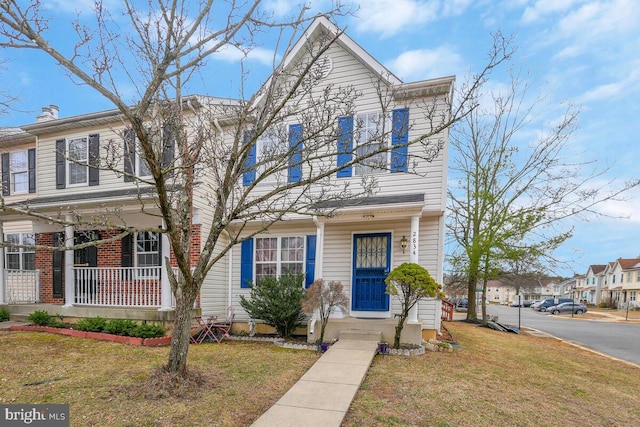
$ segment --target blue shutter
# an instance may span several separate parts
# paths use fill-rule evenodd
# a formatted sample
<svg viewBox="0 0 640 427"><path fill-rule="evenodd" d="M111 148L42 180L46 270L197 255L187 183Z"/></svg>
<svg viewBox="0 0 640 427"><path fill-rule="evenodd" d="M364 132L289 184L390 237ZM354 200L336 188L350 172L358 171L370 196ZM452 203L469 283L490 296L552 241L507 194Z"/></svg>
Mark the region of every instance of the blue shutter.
<svg viewBox="0 0 640 427"><path fill-rule="evenodd" d="M351 161L352 160L353 140L353 116L343 116L338 118L338 134L337 145L338 149L337 162L337 166L339 167ZM352 177L352 169L351 165L337 171L337 177Z"/></svg>
<svg viewBox="0 0 640 427"><path fill-rule="evenodd" d="M241 243L241 262L240 285L241 288L250 288L253 277L253 238L249 238Z"/></svg>
<svg viewBox="0 0 640 427"><path fill-rule="evenodd" d="M406 109L394 109L392 115L392 141L391 164L391 172L407 172L408 168L408 140L409 110L405 108ZM405 145L397 148L396 145Z"/></svg>
<svg viewBox="0 0 640 427"><path fill-rule="evenodd" d="M306 273L305 282L305 287L309 288L315 280L314 275L316 256L316 235L307 235L306 238L306 264L305 269Z"/></svg>
<svg viewBox="0 0 640 427"><path fill-rule="evenodd" d="M245 171L243 174L243 186L249 186L255 181L256 175L255 165L256 163L256 144L254 143L250 149L249 155L247 156L244 167ZM243 135L243 144L249 144L252 138L252 131L245 131Z"/></svg>
<svg viewBox="0 0 640 427"><path fill-rule="evenodd" d="M288 183L295 183L300 181L302 176L302 124L293 124L289 126L289 133L288 137L289 141L289 147L291 154L289 161L288 176Z"/></svg>

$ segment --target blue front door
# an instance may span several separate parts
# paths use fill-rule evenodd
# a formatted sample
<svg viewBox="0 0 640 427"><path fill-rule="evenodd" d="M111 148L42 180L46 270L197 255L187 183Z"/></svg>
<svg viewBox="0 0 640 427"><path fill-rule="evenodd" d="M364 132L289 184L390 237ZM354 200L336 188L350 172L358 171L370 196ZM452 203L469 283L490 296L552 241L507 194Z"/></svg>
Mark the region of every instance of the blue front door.
<svg viewBox="0 0 640 427"><path fill-rule="evenodd" d="M371 234L360 234L354 235L353 271L353 287L352 310L361 311L389 311L389 296L386 292L386 286L384 282L389 273L391 246L391 233L373 233Z"/></svg>

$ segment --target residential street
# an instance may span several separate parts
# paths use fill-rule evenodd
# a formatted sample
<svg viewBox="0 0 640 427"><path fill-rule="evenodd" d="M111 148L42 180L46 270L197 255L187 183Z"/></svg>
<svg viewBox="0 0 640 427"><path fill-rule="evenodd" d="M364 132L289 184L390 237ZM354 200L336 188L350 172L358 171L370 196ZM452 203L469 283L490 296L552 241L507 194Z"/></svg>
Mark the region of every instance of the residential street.
<svg viewBox="0 0 640 427"><path fill-rule="evenodd" d="M487 309L489 314L498 316L498 322L517 326L519 322L522 328L533 328L550 334L565 340L608 355L640 365L640 323L630 323L606 320L587 320L576 314L572 319L570 315L556 316L526 308L519 308L505 306L489 305ZM520 322L518 317L520 311Z"/></svg>

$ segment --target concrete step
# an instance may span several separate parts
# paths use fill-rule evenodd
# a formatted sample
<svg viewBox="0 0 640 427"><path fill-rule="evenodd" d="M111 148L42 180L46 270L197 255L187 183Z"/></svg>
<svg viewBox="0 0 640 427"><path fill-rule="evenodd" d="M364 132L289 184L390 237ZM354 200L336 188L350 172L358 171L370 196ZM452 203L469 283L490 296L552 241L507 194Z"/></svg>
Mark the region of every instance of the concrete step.
<svg viewBox="0 0 640 427"><path fill-rule="evenodd" d="M340 331L339 335L339 339L342 340L370 341L378 342L382 341L382 331L377 330L357 329L346 329Z"/></svg>
<svg viewBox="0 0 640 427"><path fill-rule="evenodd" d="M11 313L10 315L10 319L11 321L20 322L28 322L28 318L30 314L20 313Z"/></svg>

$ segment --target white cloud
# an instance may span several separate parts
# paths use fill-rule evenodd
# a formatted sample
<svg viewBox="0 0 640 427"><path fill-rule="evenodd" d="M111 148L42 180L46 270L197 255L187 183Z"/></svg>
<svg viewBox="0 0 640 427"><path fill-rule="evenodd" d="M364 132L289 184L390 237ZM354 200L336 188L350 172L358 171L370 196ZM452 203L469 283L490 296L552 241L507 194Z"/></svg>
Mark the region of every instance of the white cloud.
<svg viewBox="0 0 640 427"><path fill-rule="evenodd" d="M272 65L274 58L274 53L273 51L261 48L254 48L246 54L237 48L231 45L225 45L218 51L212 55L212 58L222 60L228 62L238 62L244 59L258 62L265 65Z"/></svg>
<svg viewBox="0 0 640 427"><path fill-rule="evenodd" d="M551 14L563 12L571 8L575 4L584 2L584 0L538 0L531 6L526 7L522 17L523 22L528 23L534 22Z"/></svg>
<svg viewBox="0 0 640 427"><path fill-rule="evenodd" d="M409 29L413 26L433 21L438 18L439 5L439 1L435 0L369 0L360 2L360 8L357 13L358 19L356 23L357 30L361 32L378 33L384 38L389 37L402 30Z"/></svg>
<svg viewBox="0 0 640 427"><path fill-rule="evenodd" d="M395 74L405 81L426 79L459 74L463 71L463 59L452 47L444 45L433 49L421 49L408 51L404 52L387 64L389 69Z"/></svg>

